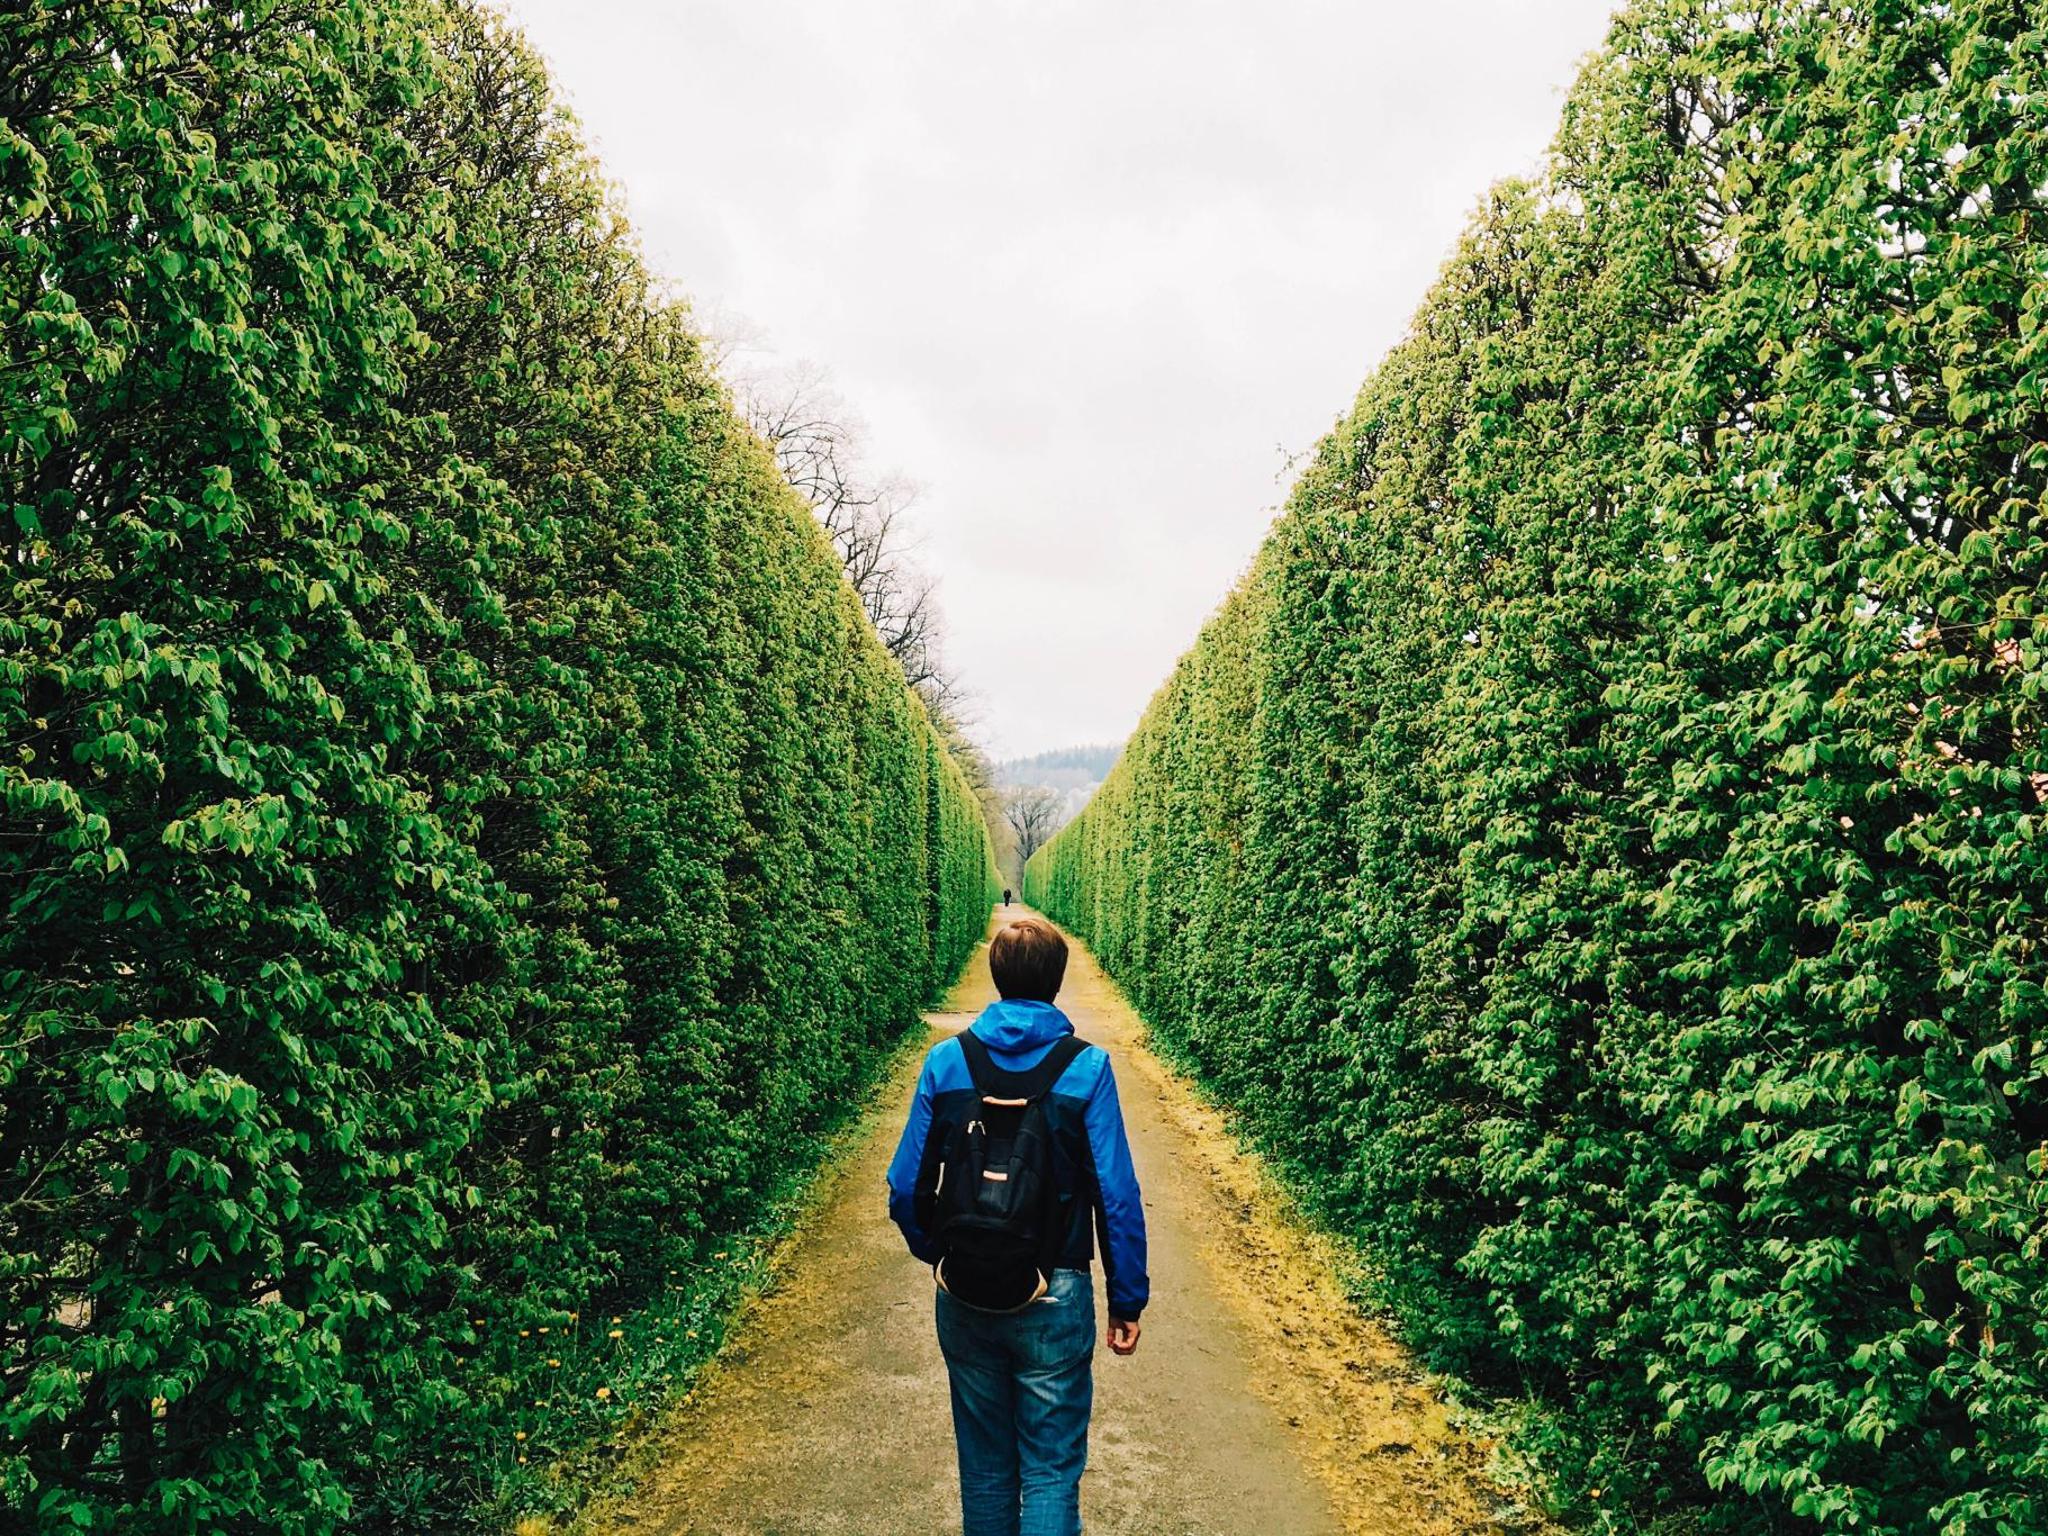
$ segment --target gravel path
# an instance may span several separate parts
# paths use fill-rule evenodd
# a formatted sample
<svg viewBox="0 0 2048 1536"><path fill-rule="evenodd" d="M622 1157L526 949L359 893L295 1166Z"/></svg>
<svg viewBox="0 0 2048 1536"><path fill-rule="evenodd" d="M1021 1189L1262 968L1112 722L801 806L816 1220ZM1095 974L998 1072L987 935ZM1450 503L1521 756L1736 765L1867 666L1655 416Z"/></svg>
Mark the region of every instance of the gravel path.
<svg viewBox="0 0 2048 1536"><path fill-rule="evenodd" d="M1153 1291L1140 1350L1127 1360L1096 1350L1096 1411L1082 1505L1094 1536L1417 1536L1527 1528L1511 1501L1484 1478L1487 1447L1451 1427L1443 1403L1381 1332L1344 1301L1330 1250L1293 1220L1258 1165L1237 1150L1221 1123L1143 1044L1143 1025L1078 943L1060 1001L1082 1035L1112 1052L1147 1206ZM883 1175L917 1071L914 1057L895 1075L867 1134L778 1258L776 1287L752 1306L720 1360L654 1438L653 1463L630 1496L593 1506L578 1529L649 1536L939 1536L959 1530L944 1368L932 1332L931 1282L886 1218ZM983 948L931 1031L958 1030L993 996Z"/></svg>

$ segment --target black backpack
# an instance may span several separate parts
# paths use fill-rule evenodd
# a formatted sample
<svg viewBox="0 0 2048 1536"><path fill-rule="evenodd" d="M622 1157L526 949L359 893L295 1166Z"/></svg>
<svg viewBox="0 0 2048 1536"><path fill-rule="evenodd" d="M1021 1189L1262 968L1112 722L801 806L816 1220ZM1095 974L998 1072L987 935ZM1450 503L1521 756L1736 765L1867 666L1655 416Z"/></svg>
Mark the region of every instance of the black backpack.
<svg viewBox="0 0 2048 1536"><path fill-rule="evenodd" d="M975 1114L926 1146L918 1187L918 1218L942 1256L934 1271L939 1286L964 1304L992 1312L1016 1312L1046 1291L1065 1236L1065 1222L1044 1098L1086 1043L1071 1035L1061 1037L1032 1068L1019 1072L998 1067L982 1041L969 1030L958 1036L977 1095Z"/></svg>

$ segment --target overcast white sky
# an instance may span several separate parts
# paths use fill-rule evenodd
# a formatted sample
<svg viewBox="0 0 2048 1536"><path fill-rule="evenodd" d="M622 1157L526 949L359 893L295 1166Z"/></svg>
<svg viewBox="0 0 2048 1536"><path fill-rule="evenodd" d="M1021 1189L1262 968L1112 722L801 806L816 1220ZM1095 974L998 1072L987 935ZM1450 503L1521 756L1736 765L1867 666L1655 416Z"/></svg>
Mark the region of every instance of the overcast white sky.
<svg viewBox="0 0 2048 1536"><path fill-rule="evenodd" d="M979 699L980 734L999 757L1121 737L1248 560L1285 492L1284 455L1312 447L1403 327L1486 185L1537 164L1579 59L1600 42L1613 0L856 0L505 0L543 52L629 206L652 263L707 312L745 317L780 358L820 363L865 423L870 460L921 483L922 560L940 577L950 660Z"/></svg>

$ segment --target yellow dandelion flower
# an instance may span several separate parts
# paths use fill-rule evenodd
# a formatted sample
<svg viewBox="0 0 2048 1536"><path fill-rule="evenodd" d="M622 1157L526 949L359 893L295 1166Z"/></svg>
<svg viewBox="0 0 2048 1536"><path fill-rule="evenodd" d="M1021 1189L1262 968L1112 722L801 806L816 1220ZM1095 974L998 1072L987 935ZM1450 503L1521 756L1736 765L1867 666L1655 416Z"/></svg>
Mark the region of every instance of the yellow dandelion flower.
<svg viewBox="0 0 2048 1536"><path fill-rule="evenodd" d="M608 1336L612 1339L619 1339L623 1337L623 1330L618 1328L614 1328L609 1331Z"/></svg>
<svg viewBox="0 0 2048 1536"><path fill-rule="evenodd" d="M610 1398L611 1394L611 1389L607 1386L600 1386L596 1391L596 1397L600 1400L605 1400Z"/></svg>
<svg viewBox="0 0 2048 1536"><path fill-rule="evenodd" d="M518 1335L522 1338L530 1337L530 1330L524 1329L520 1329Z"/></svg>
<svg viewBox="0 0 2048 1536"><path fill-rule="evenodd" d="M517 1458L518 1464L523 1465L527 1464L528 1459L524 1454L520 1454Z"/></svg>
<svg viewBox="0 0 2048 1536"><path fill-rule="evenodd" d="M622 1316L613 1316L610 1321L614 1326L622 1323Z"/></svg>
<svg viewBox="0 0 2048 1536"><path fill-rule="evenodd" d="M543 1336L547 1335L550 1331L549 1327L543 1326L538 1329L539 1334Z"/></svg>
<svg viewBox="0 0 2048 1536"><path fill-rule="evenodd" d="M523 1431L519 1431L515 1433L515 1441L520 1442L524 1442L528 1437L527 1432Z"/></svg>
<svg viewBox="0 0 2048 1536"><path fill-rule="evenodd" d="M558 1359L550 1358L546 1364L551 1368L558 1368L560 1363Z"/></svg>
<svg viewBox="0 0 2048 1536"><path fill-rule="evenodd" d="M696 1339L698 1336L698 1330L689 1330L687 1333L687 1337L691 1339Z"/></svg>

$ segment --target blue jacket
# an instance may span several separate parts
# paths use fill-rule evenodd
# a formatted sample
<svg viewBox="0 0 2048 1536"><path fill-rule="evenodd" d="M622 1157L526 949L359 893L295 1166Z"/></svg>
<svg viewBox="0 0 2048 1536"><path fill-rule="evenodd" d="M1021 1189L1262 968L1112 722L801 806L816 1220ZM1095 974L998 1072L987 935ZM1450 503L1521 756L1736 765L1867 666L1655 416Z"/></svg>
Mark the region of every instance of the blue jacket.
<svg viewBox="0 0 2048 1536"><path fill-rule="evenodd" d="M1109 1313L1118 1318L1138 1319L1149 1297L1143 1210L1109 1056L1091 1045L1069 1064L1046 1099L1045 1112L1053 1133L1056 1173L1063 1193L1075 1196L1060 1265L1085 1269L1093 1258L1095 1226L1100 1225ZM977 1100L963 1050L955 1038L934 1045L925 1059L902 1137L888 1171L890 1217L900 1226L912 1254L929 1264L938 1258L914 1216L915 1188L927 1139L969 1119ZM1024 1000L1001 1000L989 1005L970 1026L1002 1067L1023 1072L1040 1060L1056 1039L1074 1032L1069 1019L1053 1004Z"/></svg>

